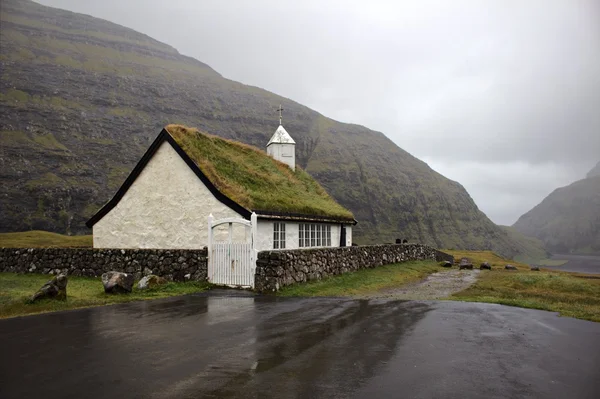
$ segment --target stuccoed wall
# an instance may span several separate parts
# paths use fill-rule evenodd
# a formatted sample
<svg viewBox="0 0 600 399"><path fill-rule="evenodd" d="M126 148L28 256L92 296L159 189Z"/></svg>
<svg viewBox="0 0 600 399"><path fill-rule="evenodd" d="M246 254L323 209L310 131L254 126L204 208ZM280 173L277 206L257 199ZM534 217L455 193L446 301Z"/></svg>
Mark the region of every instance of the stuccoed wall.
<svg viewBox="0 0 600 399"><path fill-rule="evenodd" d="M398 244L394 245L378 245L329 248L264 251L258 254L255 282L255 290L263 292L276 291L285 286L297 283L309 281L366 268L372 268L383 265L418 260L433 260L440 261L453 259L453 257L430 247L418 244Z"/></svg>
<svg viewBox="0 0 600 399"><path fill-rule="evenodd" d="M65 273L69 275L94 277L111 270L132 273L137 280L143 275L152 273L164 277L169 280L182 281L186 274L190 274L192 280L206 280L207 274L207 252L206 248L199 250L113 249L84 249L50 248L17 249L9 248L0 248L0 272L35 273L52 274Z"/></svg>
<svg viewBox="0 0 600 399"><path fill-rule="evenodd" d="M241 216L218 200L191 170L168 142L164 142L117 205L93 226L93 244L95 248L153 248L200 249L208 244L207 218L211 212L216 220L226 218L241 218ZM234 241L245 241L245 232L243 226L235 224L234 229ZM228 239L228 231L226 226L215 230L215 240L224 241Z"/></svg>

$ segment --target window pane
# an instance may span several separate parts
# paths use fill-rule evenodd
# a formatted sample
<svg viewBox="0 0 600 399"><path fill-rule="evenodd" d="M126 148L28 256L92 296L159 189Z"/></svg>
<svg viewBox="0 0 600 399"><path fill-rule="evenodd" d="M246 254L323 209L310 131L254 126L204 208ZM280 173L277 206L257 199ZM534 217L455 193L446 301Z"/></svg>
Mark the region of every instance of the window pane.
<svg viewBox="0 0 600 399"><path fill-rule="evenodd" d="M316 225L316 246L321 246L321 232L320 225Z"/></svg>
<svg viewBox="0 0 600 399"><path fill-rule="evenodd" d="M310 247L310 231L309 226L307 223L305 226L305 247Z"/></svg>
<svg viewBox="0 0 600 399"><path fill-rule="evenodd" d="M285 227L285 223L281 223L280 226L280 248L285 248L286 236Z"/></svg>
<svg viewBox="0 0 600 399"><path fill-rule="evenodd" d="M331 246L331 227L332 226L328 225L326 227L326 233L327 241L326 245L329 246Z"/></svg>
<svg viewBox="0 0 600 399"><path fill-rule="evenodd" d="M299 224L299 246L300 248L303 247L304 241L304 231L303 224Z"/></svg>
<svg viewBox="0 0 600 399"><path fill-rule="evenodd" d="M315 233L316 228L315 224L311 224L311 247L313 247L317 244L315 242L316 240L316 231Z"/></svg>

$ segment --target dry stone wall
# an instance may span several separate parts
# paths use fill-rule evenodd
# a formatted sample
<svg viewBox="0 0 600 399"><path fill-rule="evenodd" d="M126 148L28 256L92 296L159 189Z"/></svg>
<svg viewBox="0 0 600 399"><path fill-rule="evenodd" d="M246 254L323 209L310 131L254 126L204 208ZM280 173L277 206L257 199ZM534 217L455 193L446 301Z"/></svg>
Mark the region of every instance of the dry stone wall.
<svg viewBox="0 0 600 399"><path fill-rule="evenodd" d="M308 249L269 251L263 251L258 254L257 266L255 278L255 289L262 292L269 292L276 291L287 285L321 279L330 276L367 268L372 268L383 265L418 260L455 261L452 256L427 246L418 244L398 244L394 245L379 245L332 248Z"/></svg>
<svg viewBox="0 0 600 399"><path fill-rule="evenodd" d="M169 280L180 281L185 280L185 275L190 274L192 280L207 280L207 248L199 250L119 249L96 249L42 248L22 249L0 248L0 272L56 274L63 273L74 276L97 277L108 271L119 271L134 274L135 279L140 279L143 275L156 274ZM287 285L319 279L334 275L388 264L427 259L455 262L453 257L430 247L418 244L396 244L329 248L265 251L259 252L255 278L255 289L262 292L275 291Z"/></svg>
<svg viewBox="0 0 600 399"><path fill-rule="evenodd" d="M168 280L183 281L186 274L190 274L192 280L206 280L207 274L207 252L206 248L199 250L168 250L146 249L81 249L59 248L38 248L24 249L0 248L0 272L56 274L63 273L74 276L85 276L94 277L99 276L108 271L119 271L134 274L136 279L140 279L143 275L152 273L163 277Z"/></svg>

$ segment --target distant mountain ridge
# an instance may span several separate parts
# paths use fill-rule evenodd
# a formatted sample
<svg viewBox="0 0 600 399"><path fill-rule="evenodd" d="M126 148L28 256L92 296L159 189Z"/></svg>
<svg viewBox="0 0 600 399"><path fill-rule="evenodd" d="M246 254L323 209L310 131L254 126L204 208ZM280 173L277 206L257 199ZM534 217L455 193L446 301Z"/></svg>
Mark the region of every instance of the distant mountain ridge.
<svg viewBox="0 0 600 399"><path fill-rule="evenodd" d="M490 221L460 184L444 177L396 145L384 135L361 126L337 122L295 102L264 90L225 79L206 64L180 54L171 47L130 29L96 18L43 6L28 0L3 0L0 4L0 179L0 231L40 229L64 233L90 233L83 223L110 198L151 142L165 125L175 123L196 127L214 134L264 148L277 126L275 107L281 103L285 109L285 126L297 143L297 163L320 182L336 200L353 212L358 221L354 235L358 243L393 242L397 238L405 238L443 248L490 249L510 257L527 250L514 236Z"/></svg>
<svg viewBox="0 0 600 399"><path fill-rule="evenodd" d="M546 249L552 252L563 253L600 253L600 162L587 174L587 178L574 182L568 186L556 189L539 204L519 218L513 226L517 231L528 236L535 237L542 241Z"/></svg>
<svg viewBox="0 0 600 399"><path fill-rule="evenodd" d="M587 173L586 177L589 178L597 176L600 176L600 162L598 162L594 168Z"/></svg>

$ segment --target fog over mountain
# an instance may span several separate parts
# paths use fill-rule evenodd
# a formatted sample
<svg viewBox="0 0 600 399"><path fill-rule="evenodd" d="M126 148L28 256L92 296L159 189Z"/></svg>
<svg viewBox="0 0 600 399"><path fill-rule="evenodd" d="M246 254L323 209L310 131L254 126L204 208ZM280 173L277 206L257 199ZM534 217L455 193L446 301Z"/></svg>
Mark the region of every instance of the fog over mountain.
<svg viewBox="0 0 600 399"><path fill-rule="evenodd" d="M438 172L463 184L483 211L496 223L509 225L556 188L580 179L597 163L600 148L600 2L592 0L474 1L369 2L347 1L276 1L156 0L43 0L39 3L97 16L132 28L176 47L180 52L205 62L228 78L274 91L341 121L358 123L383 132L401 147L429 163Z"/></svg>
<svg viewBox="0 0 600 399"><path fill-rule="evenodd" d="M588 172L586 176L589 178L597 176L600 176L600 162L598 162L594 168Z"/></svg>

